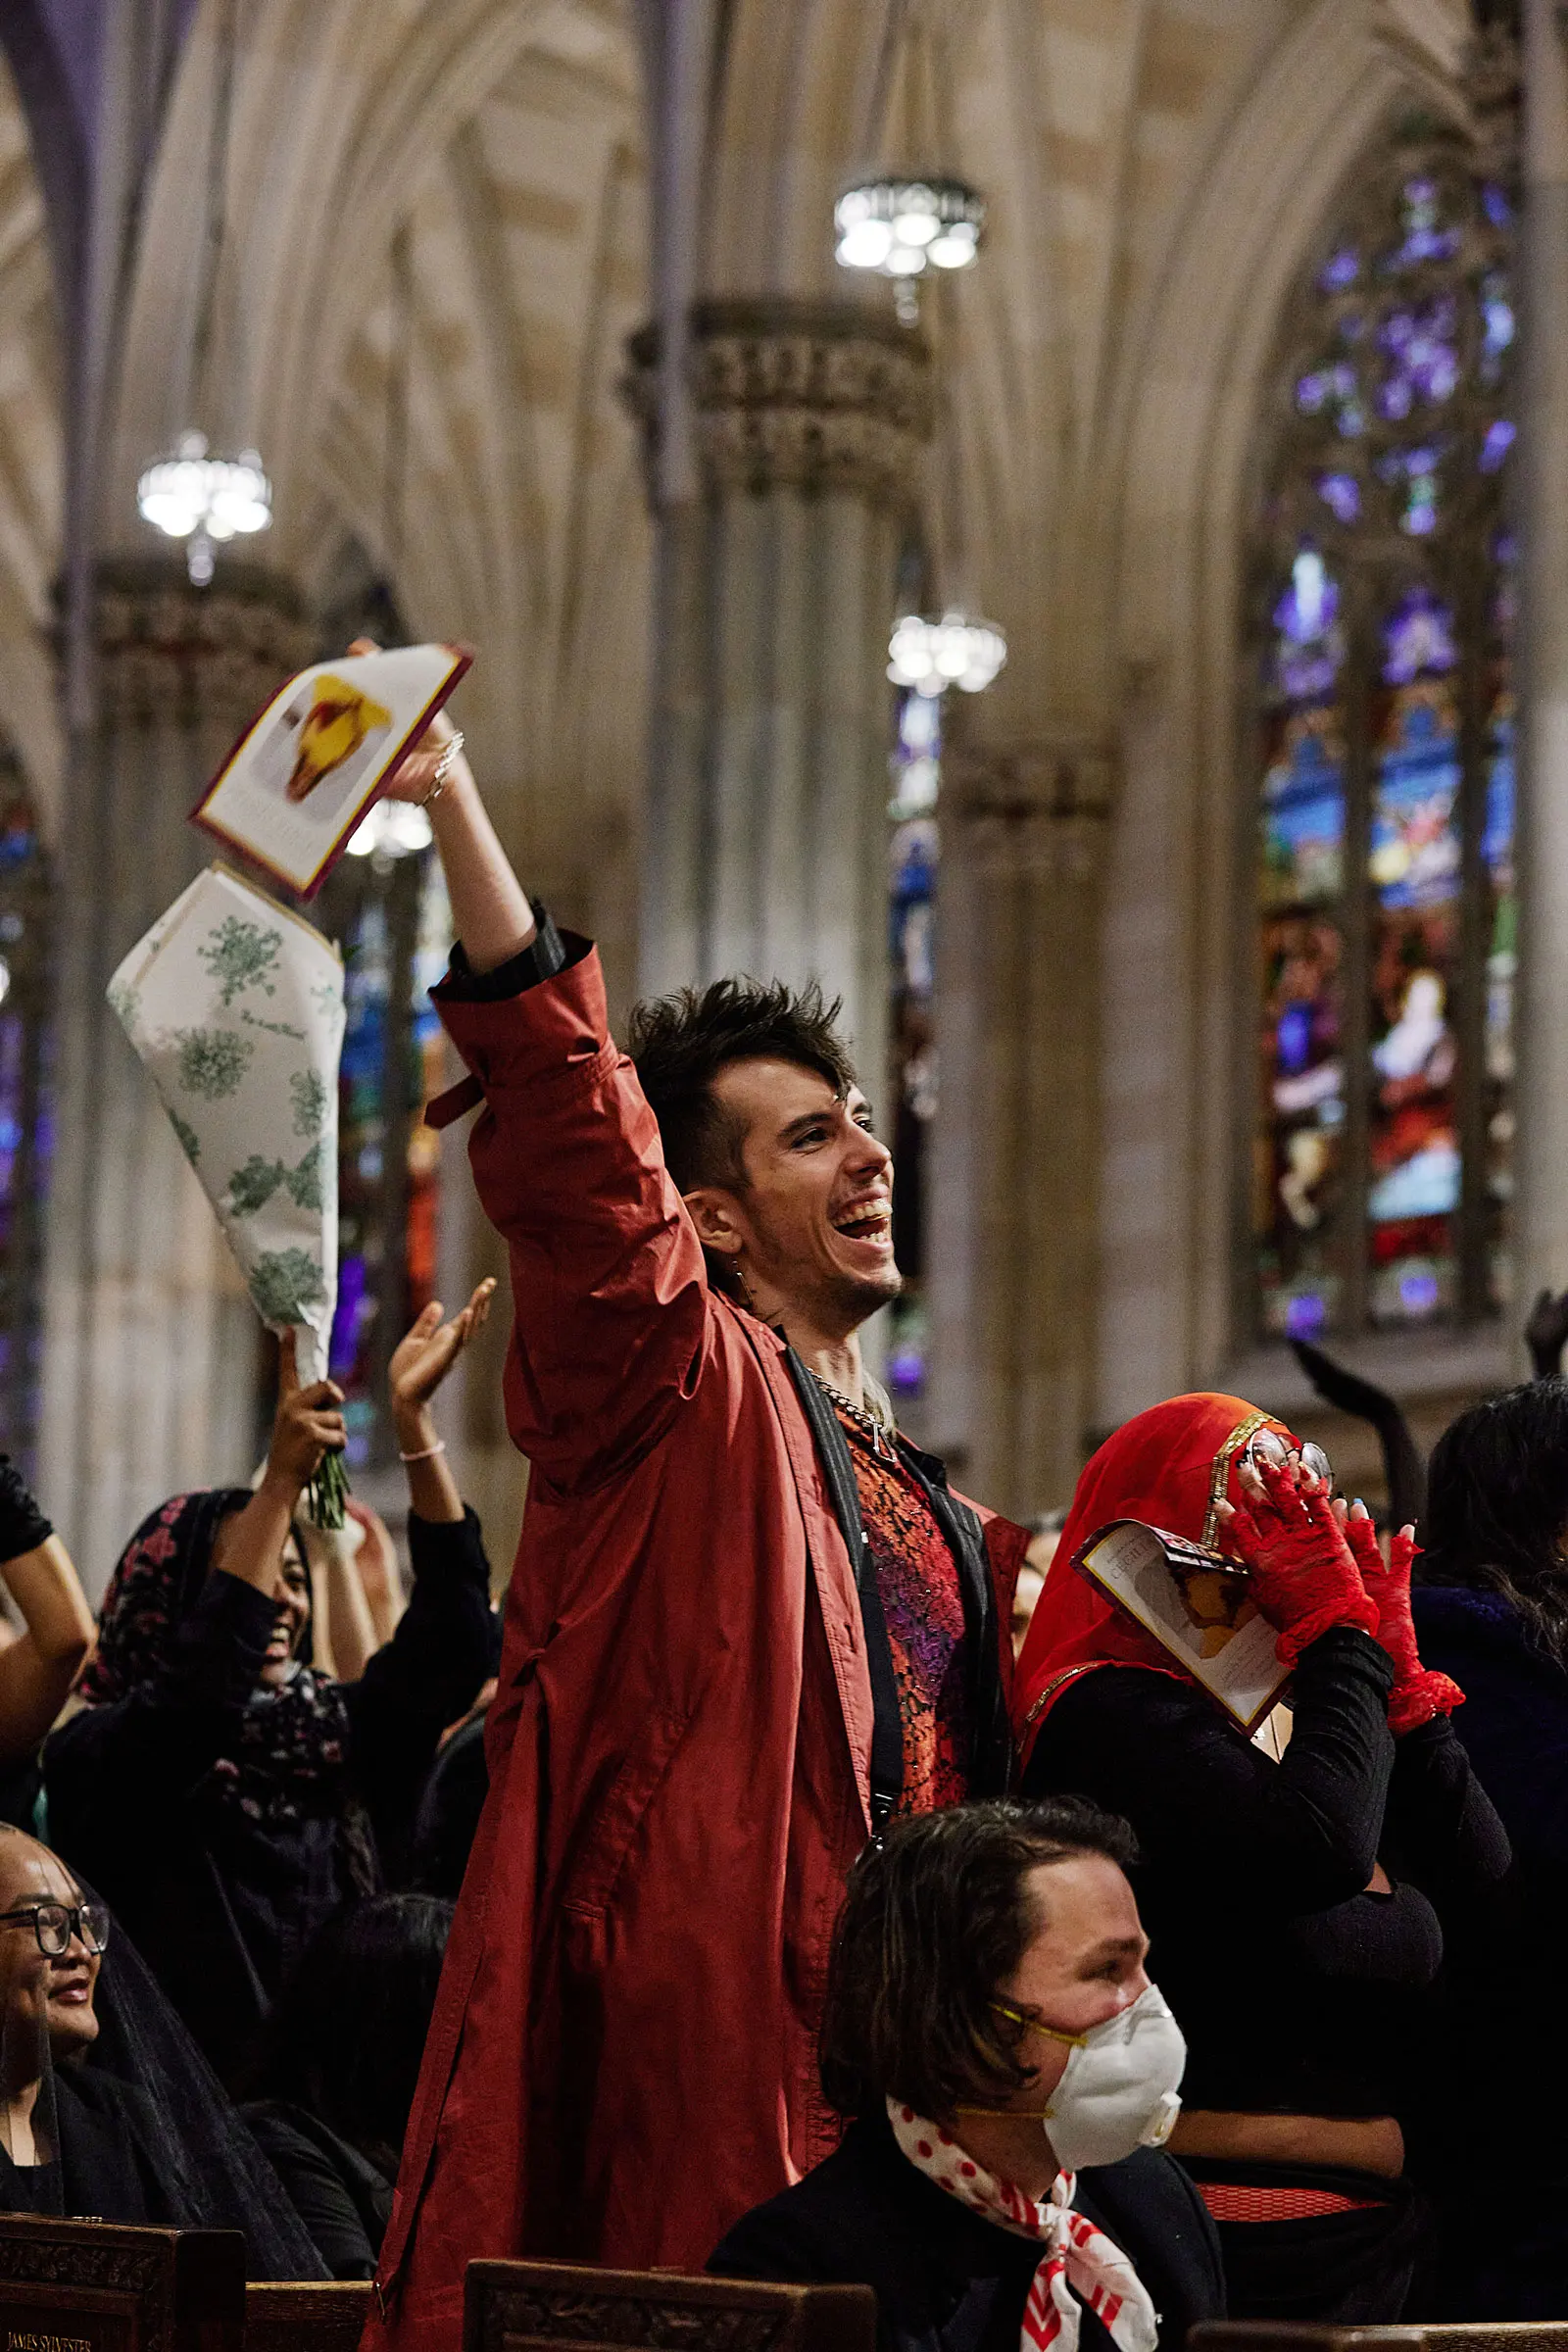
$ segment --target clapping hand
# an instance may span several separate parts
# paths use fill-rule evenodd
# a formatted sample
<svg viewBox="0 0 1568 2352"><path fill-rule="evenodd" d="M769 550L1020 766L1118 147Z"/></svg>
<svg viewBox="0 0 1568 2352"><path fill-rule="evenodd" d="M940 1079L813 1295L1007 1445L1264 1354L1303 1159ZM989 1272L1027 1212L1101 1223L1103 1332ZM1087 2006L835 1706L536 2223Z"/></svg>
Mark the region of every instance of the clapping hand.
<svg viewBox="0 0 1568 2352"><path fill-rule="evenodd" d="M487 1319L496 1285L494 1277L480 1281L463 1311L445 1323L440 1300L429 1302L392 1354L389 1365L389 1382L394 1417L400 1420L423 1411L461 1353Z"/></svg>

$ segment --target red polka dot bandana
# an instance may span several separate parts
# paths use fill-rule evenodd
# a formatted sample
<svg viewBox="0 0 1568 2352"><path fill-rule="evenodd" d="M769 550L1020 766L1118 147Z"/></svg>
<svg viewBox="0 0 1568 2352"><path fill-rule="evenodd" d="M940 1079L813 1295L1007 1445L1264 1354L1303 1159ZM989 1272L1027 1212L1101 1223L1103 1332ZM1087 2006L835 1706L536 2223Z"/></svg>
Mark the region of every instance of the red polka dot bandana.
<svg viewBox="0 0 1568 2352"><path fill-rule="evenodd" d="M888 2111L897 2142L909 2161L943 2189L1009 2232L1040 2241L1045 2249L1025 2308L1019 2352L1077 2352L1081 2306L1087 2306L1104 2325L1119 2352L1156 2352L1158 2319L1149 2295L1127 2256L1072 2207L1076 2176L1058 2173L1048 2200L1039 2203L978 2166L951 2135L919 2116L913 2108L889 2098Z"/></svg>

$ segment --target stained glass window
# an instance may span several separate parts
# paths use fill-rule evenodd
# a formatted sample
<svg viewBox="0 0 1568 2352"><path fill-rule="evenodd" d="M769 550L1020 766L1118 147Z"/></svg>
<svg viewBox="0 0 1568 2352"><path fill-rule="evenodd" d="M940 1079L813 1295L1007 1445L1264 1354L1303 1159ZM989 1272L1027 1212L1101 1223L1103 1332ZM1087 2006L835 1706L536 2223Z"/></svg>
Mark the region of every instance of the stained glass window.
<svg viewBox="0 0 1568 2352"><path fill-rule="evenodd" d="M330 1348L330 1375L344 1388L350 1472L385 1466L394 1450L385 1392L387 1361L406 1327L436 1293L438 1215L438 1138L421 1123L422 1104L440 1088L440 1025L427 992L444 970L452 934L444 885L433 851L396 856L381 851L344 859L323 890L318 918L340 945L345 962L346 1024L340 1075L339 1211L339 1291Z"/></svg>
<svg viewBox="0 0 1568 2352"><path fill-rule="evenodd" d="M48 877L31 802L13 755L0 751L0 1446L30 1471L38 1423L44 1197L51 1148L47 1083Z"/></svg>
<svg viewBox="0 0 1568 2352"><path fill-rule="evenodd" d="M1479 176L1458 137L1407 122L1362 172L1293 307L1263 449L1253 553L1259 941L1259 1066L1252 1193L1253 1315L1264 1334L1295 1336L1479 1320L1507 1298L1513 1051L1513 547L1503 506L1515 428L1509 407L1515 322L1509 291L1515 208L1508 188Z"/></svg>
<svg viewBox="0 0 1568 2352"><path fill-rule="evenodd" d="M897 696L891 771L889 890L891 993L890 1058L896 1094L891 1138L895 1158L894 1234L897 1261L906 1278L905 1291L892 1309L886 1371L890 1388L902 1398L914 1401L924 1394L928 1353L928 1320L924 1291L925 1205L928 1133L938 1105L934 1027L936 892L940 843L936 812L940 781L942 700L905 689Z"/></svg>

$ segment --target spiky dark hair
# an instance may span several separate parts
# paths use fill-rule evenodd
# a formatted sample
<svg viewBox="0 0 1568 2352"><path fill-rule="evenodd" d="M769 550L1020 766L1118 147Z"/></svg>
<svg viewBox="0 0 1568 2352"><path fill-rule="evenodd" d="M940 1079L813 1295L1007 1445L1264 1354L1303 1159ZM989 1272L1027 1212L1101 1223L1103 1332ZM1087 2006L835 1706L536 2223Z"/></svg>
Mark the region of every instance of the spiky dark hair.
<svg viewBox="0 0 1568 2352"><path fill-rule="evenodd" d="M778 981L763 983L744 976L716 980L701 991L690 988L637 1005L630 1019L629 1052L660 1128L666 1165L679 1192L707 1183L745 1190L744 1131L716 1101L712 1084L722 1068L737 1061L763 1057L788 1060L819 1073L842 1099L856 1082L855 1070L835 1027L843 1001L825 1002L815 981L797 991Z"/></svg>

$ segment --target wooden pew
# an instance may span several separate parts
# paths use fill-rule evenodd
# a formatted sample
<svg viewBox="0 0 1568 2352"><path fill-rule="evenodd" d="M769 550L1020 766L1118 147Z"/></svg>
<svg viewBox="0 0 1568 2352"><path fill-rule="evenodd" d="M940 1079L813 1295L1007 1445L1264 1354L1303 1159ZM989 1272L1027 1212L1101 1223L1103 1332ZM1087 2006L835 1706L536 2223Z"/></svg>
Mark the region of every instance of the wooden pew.
<svg viewBox="0 0 1568 2352"><path fill-rule="evenodd" d="M1568 2322L1428 2324L1351 2328L1295 2324L1235 2322L1201 2324L1189 2332L1187 2352L1568 2352Z"/></svg>
<svg viewBox="0 0 1568 2352"><path fill-rule="evenodd" d="M547 2263L484 2260L469 2263L466 2279L464 2352L534 2352L534 2347L571 2345L626 2348L626 2352L875 2352L875 2296L867 2286L808 2286L744 2282L669 2272L632 2273Z"/></svg>
<svg viewBox="0 0 1568 2352"><path fill-rule="evenodd" d="M0 2215L0 2352L244 2352L245 2246L239 2231L181 2230Z"/></svg>
<svg viewBox="0 0 1568 2352"><path fill-rule="evenodd" d="M355 2352L374 2297L370 2281L302 2282L252 2282L245 2288L244 2352Z"/></svg>

